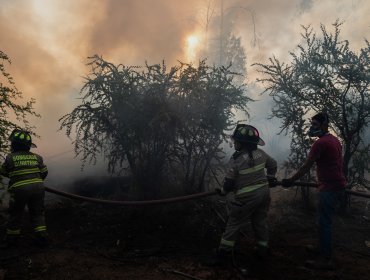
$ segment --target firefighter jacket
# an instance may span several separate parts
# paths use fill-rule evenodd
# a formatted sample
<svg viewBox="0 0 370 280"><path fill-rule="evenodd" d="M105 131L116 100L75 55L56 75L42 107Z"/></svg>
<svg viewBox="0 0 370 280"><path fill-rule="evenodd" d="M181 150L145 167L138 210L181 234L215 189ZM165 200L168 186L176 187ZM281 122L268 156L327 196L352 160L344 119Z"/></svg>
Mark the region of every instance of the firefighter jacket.
<svg viewBox="0 0 370 280"><path fill-rule="evenodd" d="M1 175L9 178L10 179L8 187L8 191L11 191L15 189L26 185L43 183L43 181L47 175L48 171L46 166L43 162L42 157L36 154L29 151L18 151L7 155L5 161L1 167Z"/></svg>
<svg viewBox="0 0 370 280"><path fill-rule="evenodd" d="M233 190L235 194L235 198L241 198L250 192L260 188L268 186L268 181L266 175L265 168L267 171L267 176L275 176L277 169L277 163L275 159L274 159L265 152L258 148L252 152L253 154L253 159L251 159L247 151L244 150L235 152L229 162L227 172L225 178L226 181L232 181L232 189L226 189L226 192Z"/></svg>

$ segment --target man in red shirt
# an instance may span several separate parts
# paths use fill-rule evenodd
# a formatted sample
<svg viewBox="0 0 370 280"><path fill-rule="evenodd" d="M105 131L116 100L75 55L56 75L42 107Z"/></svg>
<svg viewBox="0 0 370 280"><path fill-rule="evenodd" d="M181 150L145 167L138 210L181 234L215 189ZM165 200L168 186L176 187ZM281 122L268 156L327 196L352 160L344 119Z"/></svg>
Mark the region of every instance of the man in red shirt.
<svg viewBox="0 0 370 280"><path fill-rule="evenodd" d="M319 196L319 203L318 207L319 221L319 255L317 259L313 261L307 261L306 264L315 268L332 268L332 220L335 210L336 205L344 198L344 192L347 182L343 172L343 167L342 148L341 144L337 138L328 132L329 116L325 113L321 112L312 117L311 126L308 134L311 137L318 137L319 139L315 141L304 164L299 169L291 178L283 179L282 184L285 188L293 185L295 181L308 172L312 166L316 161Z"/></svg>

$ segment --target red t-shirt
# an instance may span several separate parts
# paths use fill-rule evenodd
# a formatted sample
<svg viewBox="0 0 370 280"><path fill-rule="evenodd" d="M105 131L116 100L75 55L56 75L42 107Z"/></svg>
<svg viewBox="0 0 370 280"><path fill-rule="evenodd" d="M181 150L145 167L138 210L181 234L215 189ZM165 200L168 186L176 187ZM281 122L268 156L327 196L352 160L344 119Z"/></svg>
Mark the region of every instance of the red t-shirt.
<svg viewBox="0 0 370 280"><path fill-rule="evenodd" d="M343 168L342 147L338 139L334 136L330 134L326 134L314 142L309 153L308 158L312 158L316 159L317 169L317 177L319 185L319 191L334 190L339 190L345 188L347 182L343 172Z"/></svg>

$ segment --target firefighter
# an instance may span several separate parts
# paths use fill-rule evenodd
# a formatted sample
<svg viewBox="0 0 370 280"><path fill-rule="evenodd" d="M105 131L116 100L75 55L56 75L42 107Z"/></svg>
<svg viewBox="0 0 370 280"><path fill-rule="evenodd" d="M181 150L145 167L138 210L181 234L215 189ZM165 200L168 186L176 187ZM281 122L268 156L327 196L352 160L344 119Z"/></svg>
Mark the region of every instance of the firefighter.
<svg viewBox="0 0 370 280"><path fill-rule="evenodd" d="M225 176L222 188L216 190L222 195L230 194L227 199L228 220L217 251L216 256L215 264L221 264L225 261L229 263L232 258L234 246L240 231L251 220L252 226L256 241L256 245L255 249L257 256L265 258L269 251L269 238L267 218L270 202L270 198L269 183L276 181L275 176L277 169L277 161L257 146L259 145L265 145L264 141L260 138L258 130L254 126L243 124L238 124L232 136L234 143L235 152L232 156L228 164L228 169ZM268 171L266 176L265 169Z"/></svg>
<svg viewBox="0 0 370 280"><path fill-rule="evenodd" d="M36 146L32 141L31 135L26 131L14 129L9 138L11 145L11 153L7 155L5 161L1 167L1 175L9 178L8 191L10 195L9 208L9 219L7 225L5 240L2 247L16 247L18 242L21 231L21 224L24 211L26 204L28 207L29 213L34 233L36 244L43 248L48 244L44 212L44 200L45 192L43 182L48 173L47 167L43 162L42 157L34 153L30 152L30 147L35 148Z"/></svg>

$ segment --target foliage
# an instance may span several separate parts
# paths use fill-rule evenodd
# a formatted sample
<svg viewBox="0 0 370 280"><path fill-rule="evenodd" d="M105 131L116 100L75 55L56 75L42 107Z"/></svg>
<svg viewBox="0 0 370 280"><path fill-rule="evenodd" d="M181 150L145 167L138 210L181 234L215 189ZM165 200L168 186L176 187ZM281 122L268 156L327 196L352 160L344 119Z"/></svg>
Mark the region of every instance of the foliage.
<svg viewBox="0 0 370 280"><path fill-rule="evenodd" d="M241 37L237 37L233 34L229 34L228 38L226 42L224 58L224 65L231 65L230 70L238 74L235 79L238 84L243 84L247 72L246 65L247 60L245 50L241 43Z"/></svg>
<svg viewBox="0 0 370 280"><path fill-rule="evenodd" d="M152 196L159 193L161 184L165 181L181 180L187 192L203 189L205 180L211 166L220 160L221 152L219 146L226 136L225 132L232 124L232 107L246 111L246 103L251 100L245 95L243 86L236 87L233 83L233 76L227 67L208 67L202 60L197 67L183 63L168 70L165 64L146 65L142 71L138 67L115 65L98 56L88 58L91 70L81 91L83 104L77 106L73 111L61 118L61 129L65 129L68 136L76 132L74 143L76 155L82 155L82 160L94 163L101 152L107 160L109 173L120 173L128 166L143 196Z"/></svg>
<svg viewBox="0 0 370 280"><path fill-rule="evenodd" d="M234 24L233 17L229 16L224 18L225 21L222 25L219 36L216 37L211 40L210 47L211 48L207 48L206 56L208 61L216 65L223 66L229 66L230 71L234 73L234 83L240 85L244 84L247 73L246 65L247 61L246 52L244 46L242 45L241 38L236 36L233 31Z"/></svg>
<svg viewBox="0 0 370 280"><path fill-rule="evenodd" d="M8 56L4 52L0 51L0 154L4 155L8 150L8 137L11 131L15 128L20 128L19 122L23 124L22 125L26 130L30 130L32 127L29 122L27 118L30 114L31 115L38 117L40 116L36 113L35 114L33 106L36 100L32 99L24 104L19 104L19 100L22 99L22 93L16 88L15 83L12 77L6 69L6 64L11 62Z"/></svg>
<svg viewBox="0 0 370 280"><path fill-rule="evenodd" d="M212 63L218 65L229 66L231 71L236 74L234 80L235 83L243 84L247 72L246 68L246 64L247 60L245 49L242 45L241 41L241 37L237 37L233 34L231 29L227 29L224 33L219 39L214 41L211 50L208 54L208 60ZM218 41L218 40L222 41L222 45ZM216 44L220 44L221 46L217 46Z"/></svg>
<svg viewBox="0 0 370 280"><path fill-rule="evenodd" d="M329 33L323 25L321 25L321 37L317 36L311 27L303 27L303 38L304 44L300 44L296 53L291 52L292 61L288 63L283 63L273 56L268 64L256 64L265 77L258 80L266 85L265 92L269 92L273 98L275 105L272 111L272 116L283 119L282 131L292 131L292 151L288 165L296 167L301 164L304 159L303 155L307 149L309 141L304 132L307 128L305 121L316 112L325 111L329 114L331 128L335 134L339 136L343 143L344 151L344 172L349 181L350 185L359 184L368 184L365 175L369 170L369 145L365 140L364 133L369 124L370 118L370 101L369 97L370 71L370 47L369 42L365 40L366 46L357 53L349 49L349 41L340 39L340 28L342 24L338 21L333 24L335 33Z"/></svg>

